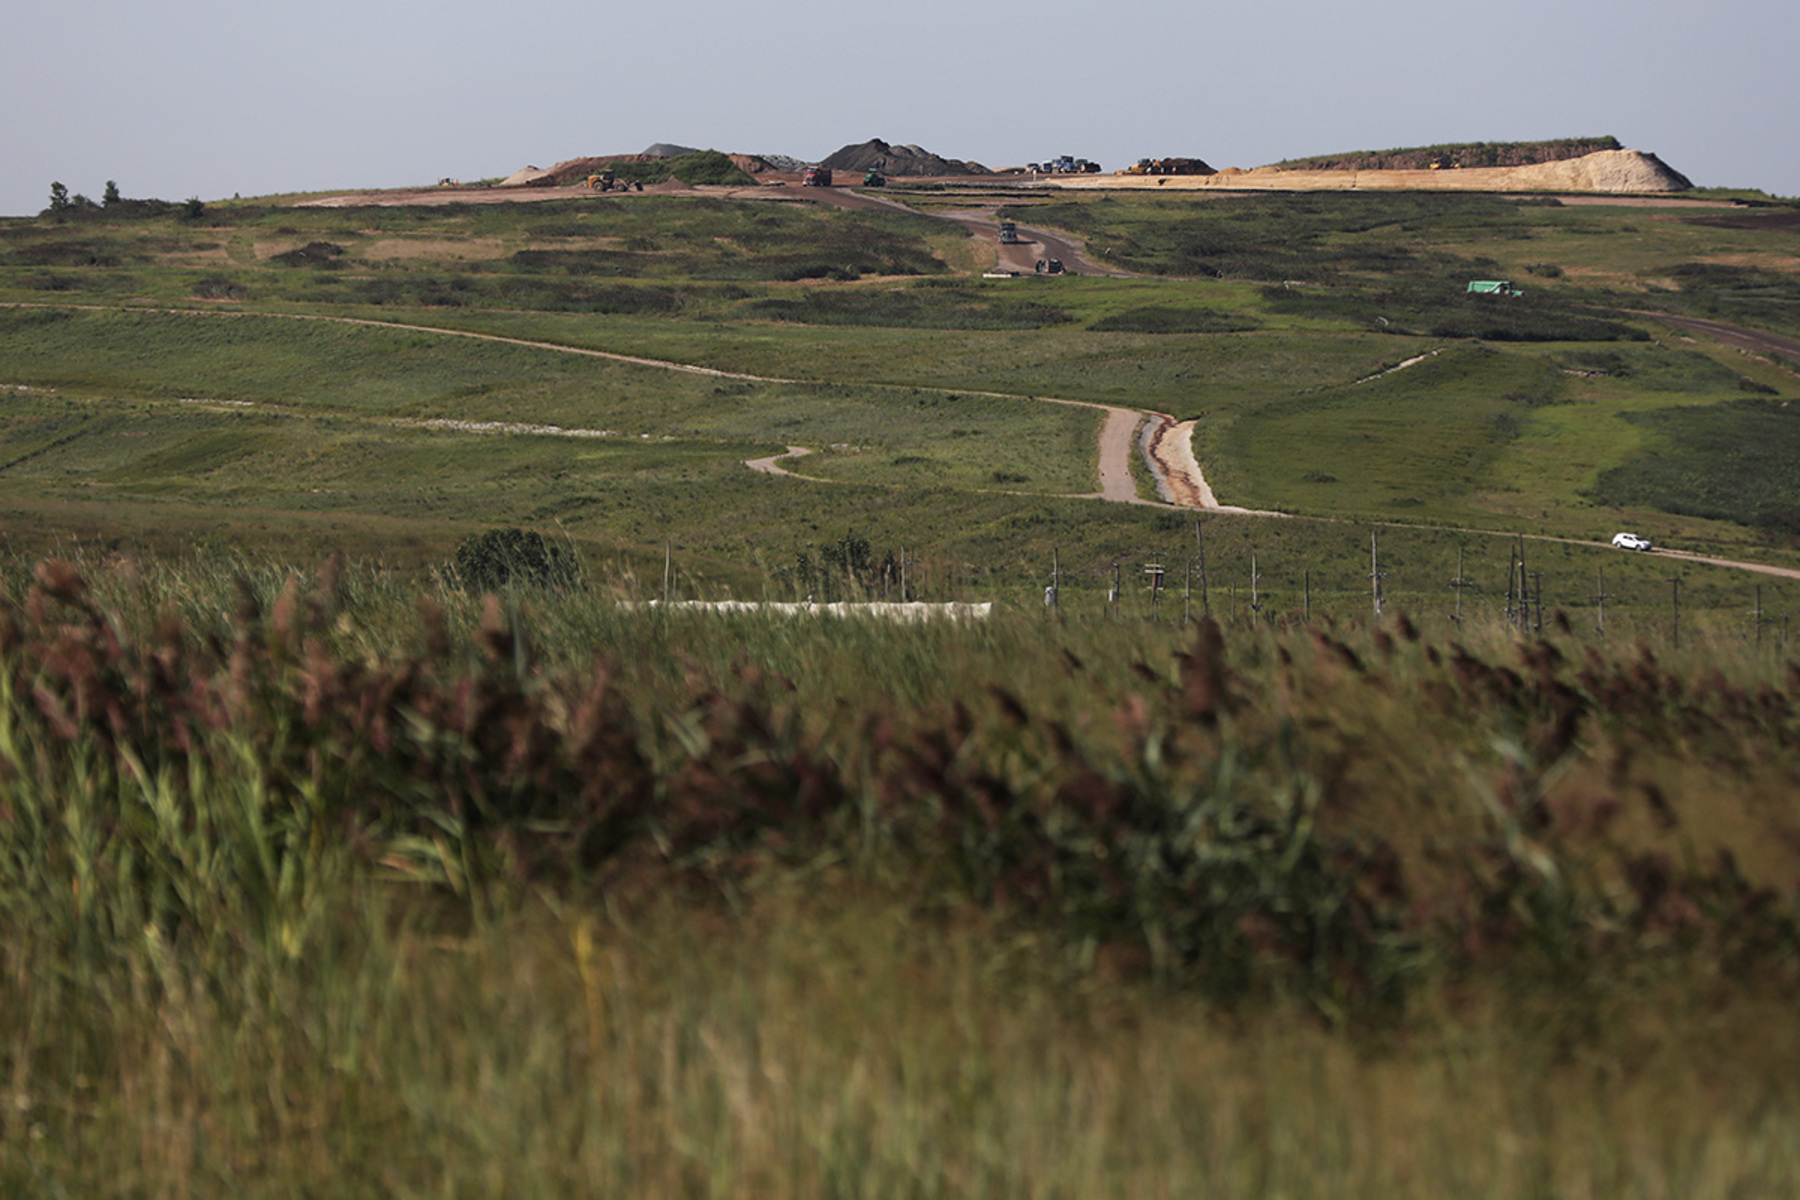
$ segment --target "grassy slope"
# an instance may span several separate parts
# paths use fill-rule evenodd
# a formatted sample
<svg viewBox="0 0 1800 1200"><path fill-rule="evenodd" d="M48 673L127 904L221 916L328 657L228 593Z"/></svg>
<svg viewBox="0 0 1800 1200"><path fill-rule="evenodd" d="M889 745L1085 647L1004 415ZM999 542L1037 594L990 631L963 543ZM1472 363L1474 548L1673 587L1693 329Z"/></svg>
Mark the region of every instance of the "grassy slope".
<svg viewBox="0 0 1800 1200"><path fill-rule="evenodd" d="M1009 287L869 277L863 233L813 211L667 203L427 212L244 212L219 223L0 227L0 300L201 306L190 298L222 278L242 294L201 315L0 313L0 526L15 549L86 554L93 607L53 573L39 591L0 562L0 1192L134 1195L525 1194L1492 1196L1790 1194L1800 1176L1793 986L1793 669L1746 625L1752 581L1730 571L1683 567L1682 651L1672 648L1671 561L1528 542L1528 570L1542 581L1549 644L1497 626L1512 544L1433 522L1605 534L1612 521L1728 543L1736 525L1597 505L1590 493L1666 435L1746 395L1740 378L1792 395L1792 375L1658 333L1656 342L1514 343L1384 332L1388 301L1420 305L1446 257L1551 290L1568 310L1629 290L1631 303L1711 304L1728 290L1692 275L1660 297L1640 272L1697 255L1747 254L1777 270L1759 232L1648 223L1643 212L1393 210L1367 230L1333 229L1319 200L1269 278L1021 281L1064 315L1037 328L985 328ZM1163 406L1203 418L1202 449L1223 493L1320 515L1283 521L1206 517L1203 603L1226 620L1226 674L1194 672L1195 639L1153 620L1138 566L1154 557L1173 574L1156 616L1179 613L1199 561L1192 515L991 492L982 446L1005 435L1029 441L1031 484L1066 483L1092 468L1077 411L975 398L986 389ZM1000 617L971 629L746 623L631 617L603 601L659 593L669 544L677 595L791 595L798 553L862 532L880 552L904 550L921 595L1001 600ZM282 601L282 563L336 547L399 568L438 562L473 528L560 524L608 587L565 598L530 596L489 616L412 572L353 570ZM396 330L214 316L263 309L412 319L809 380L744 384ZM1092 322L1145 308L1202 305L1253 318L1253 333L1094 333ZM644 439L500 438L393 424L436 416L600 425ZM882 448L806 460L831 486L752 475L740 463L794 440ZM568 835L652 779L653 819L568 856ZM765 322L744 306L811 293L872 293L804 312L831 322L887 312L895 327ZM1371 533L1391 606L1416 613L1424 641L1357 624L1368 610ZM822 780L848 781L824 819L781 807ZM1262 284L1315 270L1325 303L1295 305ZM943 252L942 233L904 223L882 254ZM1065 622L1043 622L1037 594L1059 550ZM329 240L339 267L281 267L270 256ZM1107 221L1165 223L1170 210L1094 202ZM1153 832L1163 804L1203 799L1175 837ZM1128 912L1101 864L1143 867ZM1270 241L1287 217L1252 208L1238 234ZM1203 871L1196 891L1155 890L1169 865ZM1419 353L1428 362L1368 384L1353 381ZM1053 886L1028 871L1054 840ZM598 257L511 261L521 249Z"/></svg>
<svg viewBox="0 0 1800 1200"><path fill-rule="evenodd" d="M22 769L0 779L8 820L0 845L0 1059L10 1098L0 1122L0 1183L10 1193L237 1195L554 1192L607 1186L675 1195L734 1194L1485 1196L1786 1193L1800 1176L1800 1101L1792 1074L1794 700L1780 658L1721 639L1655 655L1426 620L1422 639L1347 628L1256 632L1235 621L1217 651L1164 624L1013 617L965 628L658 618L571 596L521 596L500 606L354 569L284 591L282 572L245 565L247 605L227 563L93 563L84 584L0 562L7 636L0 658L0 749ZM1114 858L1146 902L1133 911L1102 884ZM1193 804L1183 828L1159 829L1157 811ZM578 831L600 813L623 819L589 842ZM1029 868L1049 843L1059 868L1039 882Z"/></svg>
<svg viewBox="0 0 1800 1200"><path fill-rule="evenodd" d="M1597 508L1597 481L1644 450L1644 426L1619 418L1676 401L1691 408L1793 383L1782 368L1659 335L1658 344L1465 341L1428 336L1433 303L1470 273L1512 275L1529 289L1502 317L1533 337L1558 326L1609 337L1582 308L1630 290L1629 303L1717 309L1743 299L1737 270L1786 271L1781 227L1674 212L1511 204L1478 197L1084 201L1034 208L1032 219L1065 223L1134 266L1223 270L1225 279L952 281L937 277L960 253L938 222L799 206L631 197L432 210L312 210L226 206L198 224L173 217L10 223L0 241L0 293L35 302L147 300L206 308L213 316L0 313L5 383L61 390L15 411L14 511L37 513L15 537L54 532L56 504L95 507L106 495L203 504L228 525L247 507L287 531L327 509L340 521L433 521L427 542L464 519L554 520L613 553L681 531L700 555L782 561L819 526L818 505L837 511L825 528L860 522L955 538L961 561L1033 558L1045 547L1030 505L1013 501L1011 519L972 526L929 511L939 488L1073 492L1091 489L1090 417L1077 410L976 398L982 390L1142 405L1202 419L1195 444L1225 500L1302 512L1601 535L1617 524L1643 525L1658 540L1731 546L1754 538L1741 526L1637 508ZM416 321L810 381L813 386L744 385L424 333L221 317L254 309ZM661 448L589 442L489 441L383 423L393 420L521 421L614 431ZM865 494L752 479L732 462L794 442L816 448L807 472L873 487ZM184 416L164 433L94 421L107 408L189 397L252 401L258 410ZM1224 333L1102 333L1089 327L1197 305L1255 327ZM760 533L668 510L697 488L770 522ZM345 466L288 449L309 436L337 444ZM206 440L172 455L162 442L200 420ZM1353 384L1405 358L1448 349L1408 372ZM1076 524L1149 529L1147 516L1113 513ZM399 472L361 469L371 463L425 467L423 479L398 488ZM223 279L237 299L197 306L190 297ZM996 467L992 447L1005 441L1023 460ZM1597 354L1620 360L1602 373L1583 365Z"/></svg>

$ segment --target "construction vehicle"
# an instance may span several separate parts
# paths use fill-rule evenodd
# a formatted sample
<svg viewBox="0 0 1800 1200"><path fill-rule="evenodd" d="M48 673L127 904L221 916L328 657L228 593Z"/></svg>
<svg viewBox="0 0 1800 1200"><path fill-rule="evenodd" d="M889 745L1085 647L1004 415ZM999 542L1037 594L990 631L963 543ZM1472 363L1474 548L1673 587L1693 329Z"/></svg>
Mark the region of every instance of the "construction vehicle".
<svg viewBox="0 0 1800 1200"><path fill-rule="evenodd" d="M1010 245L1019 244L1020 240L1018 234L1016 222L1012 221L1001 221L998 226L1000 243Z"/></svg>
<svg viewBox="0 0 1800 1200"><path fill-rule="evenodd" d="M1206 163L1198 159L1170 157L1172 158L1141 159L1134 165L1124 169L1123 174L1142 176L1207 175L1216 173Z"/></svg>
<svg viewBox="0 0 1800 1200"><path fill-rule="evenodd" d="M1036 262L1036 270L1038 274L1055 275L1064 273L1065 268L1060 259L1054 258L1041 259Z"/></svg>
<svg viewBox="0 0 1800 1200"><path fill-rule="evenodd" d="M1524 294L1509 280L1471 280L1467 286L1467 293L1474 294L1502 295L1515 297Z"/></svg>
<svg viewBox="0 0 1800 1200"><path fill-rule="evenodd" d="M814 166L806 169L801 182L802 186L833 187L833 174L830 168Z"/></svg>
<svg viewBox="0 0 1800 1200"><path fill-rule="evenodd" d="M1042 173L1053 174L1080 174L1101 172L1099 163L1069 155L1064 155L1044 161L1042 164L1029 164L1027 169L1036 174L1041 168Z"/></svg>
<svg viewBox="0 0 1800 1200"><path fill-rule="evenodd" d="M601 192L643 190L643 183L618 179L615 172L610 169L603 172L589 175L585 181L585 186L592 190Z"/></svg>
<svg viewBox="0 0 1800 1200"><path fill-rule="evenodd" d="M876 188L885 187L887 182L886 178L878 169L872 168L866 172L862 182L862 186Z"/></svg>

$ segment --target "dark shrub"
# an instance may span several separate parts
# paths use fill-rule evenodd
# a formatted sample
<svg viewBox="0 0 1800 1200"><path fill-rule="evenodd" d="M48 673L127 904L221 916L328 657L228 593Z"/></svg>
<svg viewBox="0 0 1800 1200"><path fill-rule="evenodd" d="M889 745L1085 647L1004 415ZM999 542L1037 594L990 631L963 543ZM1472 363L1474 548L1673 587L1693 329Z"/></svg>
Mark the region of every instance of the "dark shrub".
<svg viewBox="0 0 1800 1200"><path fill-rule="evenodd" d="M581 568L572 551L551 545L536 531L508 528L491 530L465 538L456 548L450 570L457 583L468 591L478 593L522 586L565 589L579 586L582 581Z"/></svg>
<svg viewBox="0 0 1800 1200"><path fill-rule="evenodd" d="M335 266L334 260L344 254L344 248L330 242L314 241L305 246L272 257L271 261L287 266Z"/></svg>

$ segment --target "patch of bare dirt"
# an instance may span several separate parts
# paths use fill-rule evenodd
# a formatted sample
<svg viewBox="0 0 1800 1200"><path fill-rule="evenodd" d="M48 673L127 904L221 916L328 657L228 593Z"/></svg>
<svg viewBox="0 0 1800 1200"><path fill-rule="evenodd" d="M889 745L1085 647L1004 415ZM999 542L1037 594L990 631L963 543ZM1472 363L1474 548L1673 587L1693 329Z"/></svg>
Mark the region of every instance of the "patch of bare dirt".
<svg viewBox="0 0 1800 1200"><path fill-rule="evenodd" d="M1384 190L1502 192L1669 193L1685 190L1692 185L1650 153L1632 150L1601 151L1573 159L1512 167L1425 170L1288 170L1265 166L1249 170L1228 168L1210 176L1137 176L1121 175L1057 177L1046 181L1050 186L1064 188L1158 188L1180 190L1265 190L1298 191Z"/></svg>

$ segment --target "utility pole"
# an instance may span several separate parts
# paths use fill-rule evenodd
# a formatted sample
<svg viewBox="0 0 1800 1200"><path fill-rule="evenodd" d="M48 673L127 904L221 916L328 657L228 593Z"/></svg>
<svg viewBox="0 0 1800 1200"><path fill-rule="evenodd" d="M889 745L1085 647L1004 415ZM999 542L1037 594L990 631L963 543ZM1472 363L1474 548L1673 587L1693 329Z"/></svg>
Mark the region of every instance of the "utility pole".
<svg viewBox="0 0 1800 1200"><path fill-rule="evenodd" d="M1153 620L1157 617L1159 609L1159 600L1165 576L1165 567L1160 561L1144 565L1143 571L1149 578L1151 597L1151 616Z"/></svg>
<svg viewBox="0 0 1800 1200"><path fill-rule="evenodd" d="M1210 616L1210 604L1208 582L1202 527L1200 521L1196 520L1195 527L1200 573L1203 616Z"/></svg>
<svg viewBox="0 0 1800 1200"><path fill-rule="evenodd" d="M1263 606L1260 599L1259 586L1259 575L1257 561L1257 556L1254 551L1252 555L1251 586L1251 597L1250 608L1253 615L1252 620L1253 628L1259 625L1260 612Z"/></svg>
<svg viewBox="0 0 1800 1200"><path fill-rule="evenodd" d="M1516 535L1517 556L1519 576L1520 616L1520 631L1528 630L1530 626L1530 600L1526 585L1527 576L1525 552L1522 535Z"/></svg>
<svg viewBox="0 0 1800 1200"><path fill-rule="evenodd" d="M1517 574L1517 562L1516 549L1509 545L1509 562L1507 578L1507 595L1505 613L1505 618L1509 628L1515 621L1515 582Z"/></svg>
<svg viewBox="0 0 1800 1200"><path fill-rule="evenodd" d="M1463 592L1472 585L1465 575L1464 566L1464 547L1459 544L1458 553L1458 565L1456 577L1450 583L1456 594L1456 608L1453 620L1460 626L1463 620Z"/></svg>
<svg viewBox="0 0 1800 1200"><path fill-rule="evenodd" d="M1371 569L1370 576L1372 587L1372 597L1374 617L1378 623L1382 615L1384 598L1381 583L1384 574L1380 571L1378 561L1377 534L1371 532Z"/></svg>

